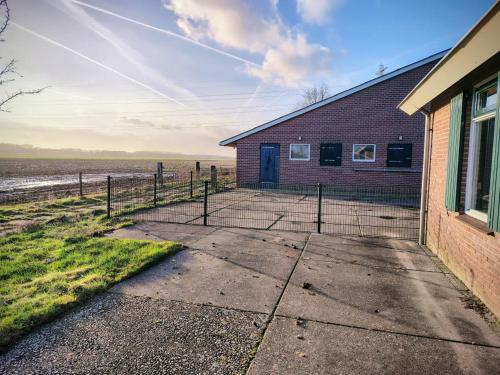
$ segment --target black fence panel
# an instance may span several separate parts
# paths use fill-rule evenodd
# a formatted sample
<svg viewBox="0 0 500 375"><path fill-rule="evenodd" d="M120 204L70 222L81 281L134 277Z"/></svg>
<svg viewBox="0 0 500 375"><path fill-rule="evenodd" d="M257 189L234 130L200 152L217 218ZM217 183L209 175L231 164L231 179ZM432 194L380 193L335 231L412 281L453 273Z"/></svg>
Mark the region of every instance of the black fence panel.
<svg viewBox="0 0 500 375"><path fill-rule="evenodd" d="M214 182L197 180L182 182L158 182L154 177L150 179L140 179L112 182L111 215L128 214L136 220L165 222L275 230L305 232L317 232L334 234L407 239L416 240L418 236L420 192L411 190L362 188L346 189L325 185L278 184L263 186L259 184L247 184L238 186L233 182Z"/></svg>

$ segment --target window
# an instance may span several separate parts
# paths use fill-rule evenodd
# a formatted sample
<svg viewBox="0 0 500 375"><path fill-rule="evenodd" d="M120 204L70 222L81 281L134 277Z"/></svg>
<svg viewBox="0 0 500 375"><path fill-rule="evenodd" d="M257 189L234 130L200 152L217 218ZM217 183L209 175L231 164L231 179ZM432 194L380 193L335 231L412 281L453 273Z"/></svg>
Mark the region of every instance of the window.
<svg viewBox="0 0 500 375"><path fill-rule="evenodd" d="M498 99L497 88L497 81L491 81L477 89L474 95L474 116L475 118L479 117L484 114L488 115L492 111L496 110L496 104Z"/></svg>
<svg viewBox="0 0 500 375"><path fill-rule="evenodd" d="M342 144L339 143L335 144L320 144L320 166L341 166L342 154Z"/></svg>
<svg viewBox="0 0 500 375"><path fill-rule="evenodd" d="M495 122L497 95L497 80L488 83L476 89L473 98L473 117L472 121L469 148L469 158L467 172L466 203L466 212L471 215L480 220L487 221L488 213L488 207L490 199L490 186L493 156L493 145Z"/></svg>
<svg viewBox="0 0 500 375"><path fill-rule="evenodd" d="M412 144L389 144L387 150L387 167L411 168L412 160Z"/></svg>
<svg viewBox="0 0 500 375"><path fill-rule="evenodd" d="M289 155L290 160L304 160L306 161L310 160L310 144L291 144L290 147L290 157Z"/></svg>
<svg viewBox="0 0 500 375"><path fill-rule="evenodd" d="M373 162L375 161L375 157L376 145L374 144L353 144L353 161L362 162Z"/></svg>

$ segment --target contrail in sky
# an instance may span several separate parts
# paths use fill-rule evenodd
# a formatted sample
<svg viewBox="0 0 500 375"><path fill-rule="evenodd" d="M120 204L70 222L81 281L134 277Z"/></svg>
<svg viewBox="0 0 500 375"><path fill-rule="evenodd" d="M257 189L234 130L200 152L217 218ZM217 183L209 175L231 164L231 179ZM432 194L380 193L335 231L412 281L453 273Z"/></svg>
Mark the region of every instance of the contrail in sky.
<svg viewBox="0 0 500 375"><path fill-rule="evenodd" d="M51 44L61 48L74 54L92 63L117 75L154 93L159 96L183 106L185 106L185 104L157 90L152 87L147 85L112 68L79 52L69 47L51 39L40 34L12 21L8 23L41 39Z"/></svg>
<svg viewBox="0 0 500 375"><path fill-rule="evenodd" d="M256 63L251 61L229 53L224 51L210 46L179 34L144 23L124 16L118 14L105 9L94 6L78 0L69 0L72 2L81 6L86 7L105 14L113 16L122 20L130 22L161 33L180 39L184 41L206 49L229 58L251 65L256 67L260 67L260 65Z"/></svg>

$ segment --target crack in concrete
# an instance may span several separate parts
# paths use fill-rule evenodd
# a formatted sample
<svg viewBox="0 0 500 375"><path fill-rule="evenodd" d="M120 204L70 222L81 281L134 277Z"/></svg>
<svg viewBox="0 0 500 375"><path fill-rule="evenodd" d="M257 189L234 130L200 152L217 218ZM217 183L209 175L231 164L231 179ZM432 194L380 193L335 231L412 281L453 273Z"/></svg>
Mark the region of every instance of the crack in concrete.
<svg viewBox="0 0 500 375"><path fill-rule="evenodd" d="M248 363L246 369L244 369L244 373L247 374L252 362L258 353L258 351L262 342L265 338L266 333L269 326L275 315L277 309L282 299L286 289L304 252L307 247L310 237L310 233L307 237L299 255L284 285L276 303L275 304L264 325L264 328L262 332L262 337L256 349L256 354Z"/></svg>
<svg viewBox="0 0 500 375"><path fill-rule="evenodd" d="M361 326L344 324L320 320L312 319L304 319L304 320L316 323L341 327L356 329L367 331L377 332L397 335L413 337L446 342L455 343L473 346L491 348L496 349L500 349L500 346L471 342L438 337L439 336L432 336L416 334L394 331L365 327ZM294 320L297 318L286 315L280 314L275 314L276 317L290 319Z"/></svg>

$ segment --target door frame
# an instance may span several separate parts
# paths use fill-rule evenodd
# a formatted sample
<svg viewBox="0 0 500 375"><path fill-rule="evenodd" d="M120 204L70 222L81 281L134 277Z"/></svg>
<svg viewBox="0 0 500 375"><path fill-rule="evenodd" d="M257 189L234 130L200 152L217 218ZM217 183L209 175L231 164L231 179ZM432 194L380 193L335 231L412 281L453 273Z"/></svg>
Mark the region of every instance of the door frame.
<svg viewBox="0 0 500 375"><path fill-rule="evenodd" d="M279 143L260 143L259 148L259 184L274 184L279 185L280 175L281 148ZM277 148L278 150L277 174L277 181L273 183L267 182L263 182L262 179L262 164L261 166L262 160L262 147L264 146L272 146Z"/></svg>

